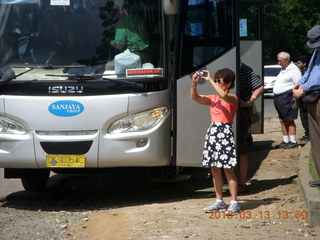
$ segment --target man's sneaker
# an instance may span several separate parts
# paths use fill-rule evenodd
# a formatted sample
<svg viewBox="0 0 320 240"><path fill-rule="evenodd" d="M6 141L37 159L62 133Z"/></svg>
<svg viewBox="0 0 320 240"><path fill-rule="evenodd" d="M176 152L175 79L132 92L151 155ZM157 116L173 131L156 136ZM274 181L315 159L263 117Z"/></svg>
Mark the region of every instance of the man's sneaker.
<svg viewBox="0 0 320 240"><path fill-rule="evenodd" d="M217 202L217 201L204 208L204 211L208 213L208 212L221 211L225 211L227 208L227 206L224 201L220 202L221 201Z"/></svg>
<svg viewBox="0 0 320 240"><path fill-rule="evenodd" d="M228 208L226 214L228 216L232 216L238 214L240 211L240 204L238 203L231 203Z"/></svg>
<svg viewBox="0 0 320 240"><path fill-rule="evenodd" d="M320 181L309 181L308 183L310 187L320 187Z"/></svg>
<svg viewBox="0 0 320 240"><path fill-rule="evenodd" d="M285 148L289 143L290 142L286 142L282 141L278 146L278 148Z"/></svg>
<svg viewBox="0 0 320 240"><path fill-rule="evenodd" d="M300 138L299 139L299 140L304 141L309 141L310 140L308 135L305 135Z"/></svg>
<svg viewBox="0 0 320 240"><path fill-rule="evenodd" d="M286 149L290 149L298 147L298 144L295 142L296 143L290 142L285 146L282 148Z"/></svg>

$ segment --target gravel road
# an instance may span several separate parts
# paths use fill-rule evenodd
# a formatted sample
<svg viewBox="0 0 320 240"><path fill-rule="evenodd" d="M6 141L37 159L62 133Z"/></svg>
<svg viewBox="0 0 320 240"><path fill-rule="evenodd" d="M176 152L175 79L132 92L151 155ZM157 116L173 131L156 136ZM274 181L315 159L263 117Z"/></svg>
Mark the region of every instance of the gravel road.
<svg viewBox="0 0 320 240"><path fill-rule="evenodd" d="M47 191L39 193L20 191L13 192L0 201L0 239L7 240L15 239L24 240L47 240L76 239L80 240L89 239L93 240L110 239L239 239L320 239L320 229L312 226L307 222L307 215L306 206L300 193L297 182L297 161L301 148L286 150L274 148L281 142L280 127L277 118L267 118L265 122L265 135L254 135L254 144L249 153L250 164L249 175L250 179L248 191L238 196L243 210L240 215L230 218L222 214L205 214L202 209L213 200L214 196L211 180L207 178L207 169L185 169L186 173L191 173L192 177L187 181L174 184L150 185L145 183L145 176L142 171L115 171L108 174L99 174L87 176L69 175L65 176L57 175L50 177ZM230 196L225 188L225 201L230 202ZM303 134L298 124L298 138Z"/></svg>

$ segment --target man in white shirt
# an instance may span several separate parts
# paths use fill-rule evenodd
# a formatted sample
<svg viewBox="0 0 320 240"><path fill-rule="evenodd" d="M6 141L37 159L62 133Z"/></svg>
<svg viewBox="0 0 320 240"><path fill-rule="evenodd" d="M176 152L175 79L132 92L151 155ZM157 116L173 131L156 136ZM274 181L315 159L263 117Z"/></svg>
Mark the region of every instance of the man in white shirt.
<svg viewBox="0 0 320 240"><path fill-rule="evenodd" d="M285 52L280 52L277 56L278 63L281 65L282 69L278 75L275 82L273 90L274 96L274 103L279 116L283 136L283 140L279 147L280 148L288 149L289 148L294 148L298 146L296 139L296 126L294 120L297 118L298 112L297 108L294 108L295 101L293 97L292 89L301 77L301 72L297 66L291 61L289 53Z"/></svg>

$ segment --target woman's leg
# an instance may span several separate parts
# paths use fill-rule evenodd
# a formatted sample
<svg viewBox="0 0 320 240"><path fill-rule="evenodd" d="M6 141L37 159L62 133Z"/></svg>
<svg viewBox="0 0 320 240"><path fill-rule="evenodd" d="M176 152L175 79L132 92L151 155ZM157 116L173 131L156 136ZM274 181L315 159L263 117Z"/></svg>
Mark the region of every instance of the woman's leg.
<svg viewBox="0 0 320 240"><path fill-rule="evenodd" d="M221 168L213 167L211 167L212 176L213 178L213 182L216 194L216 198L219 199L223 200L223 185L222 170Z"/></svg>
<svg viewBox="0 0 320 240"><path fill-rule="evenodd" d="M238 183L237 178L235 174L234 169L229 169L225 168L224 171L226 175L228 181L229 189L231 196L231 200L237 201L238 187Z"/></svg>

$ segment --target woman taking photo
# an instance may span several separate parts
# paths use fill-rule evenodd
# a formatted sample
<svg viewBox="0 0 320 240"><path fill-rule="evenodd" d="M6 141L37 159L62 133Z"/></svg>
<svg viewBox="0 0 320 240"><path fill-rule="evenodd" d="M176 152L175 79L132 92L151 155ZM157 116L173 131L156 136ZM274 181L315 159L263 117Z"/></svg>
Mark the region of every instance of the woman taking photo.
<svg viewBox="0 0 320 240"><path fill-rule="evenodd" d="M226 68L217 71L214 75L214 79L212 79L209 71L197 72L192 76L191 98L196 102L210 107L211 123L206 133L202 161L202 167L212 168L211 169L216 196L216 201L203 209L207 212L227 210L227 206L223 199L223 185L222 168L226 175L231 195L231 202L226 213L229 215L234 215L240 212L240 205L237 201L238 182L234 170L237 166L237 161L236 152L232 127L233 120L237 110L238 104L238 97L228 91L234 86L235 75L232 70ZM218 95L199 95L197 92L197 84L201 78L205 79L216 91Z"/></svg>

